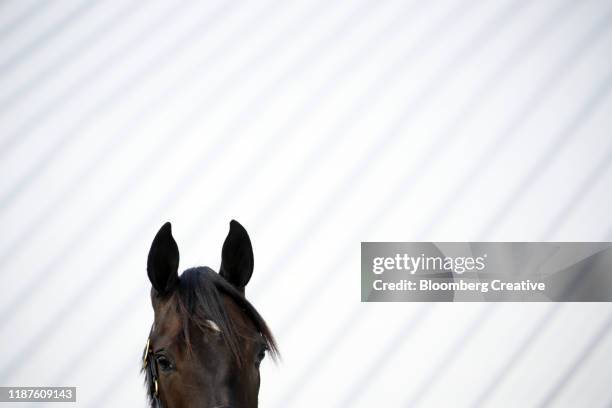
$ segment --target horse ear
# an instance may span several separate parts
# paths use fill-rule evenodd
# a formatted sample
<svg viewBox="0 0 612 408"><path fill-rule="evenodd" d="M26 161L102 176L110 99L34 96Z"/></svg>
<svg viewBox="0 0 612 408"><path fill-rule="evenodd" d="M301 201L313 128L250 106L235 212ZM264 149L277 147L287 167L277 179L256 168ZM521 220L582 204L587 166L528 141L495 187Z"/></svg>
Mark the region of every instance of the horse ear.
<svg viewBox="0 0 612 408"><path fill-rule="evenodd" d="M160 228L153 241L148 255L147 266L147 273L150 281L156 291L162 296L167 294L173 290L178 282L179 249L171 233L171 225L168 221Z"/></svg>
<svg viewBox="0 0 612 408"><path fill-rule="evenodd" d="M230 221L230 229L222 248L222 258L220 270L220 275L243 293L245 287L248 283L252 275L254 266L254 260L251 242L247 232L241 224L234 220Z"/></svg>

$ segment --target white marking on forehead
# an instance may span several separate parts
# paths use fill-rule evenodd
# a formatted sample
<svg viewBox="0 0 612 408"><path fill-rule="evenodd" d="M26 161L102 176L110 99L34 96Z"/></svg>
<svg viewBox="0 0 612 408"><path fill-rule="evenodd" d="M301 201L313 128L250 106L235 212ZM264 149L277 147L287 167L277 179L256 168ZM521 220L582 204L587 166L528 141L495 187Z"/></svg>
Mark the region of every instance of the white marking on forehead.
<svg viewBox="0 0 612 408"><path fill-rule="evenodd" d="M219 332L221 332L221 330L217 324L214 321L210 320L206 320L207 323L209 327L210 328L214 331Z"/></svg>

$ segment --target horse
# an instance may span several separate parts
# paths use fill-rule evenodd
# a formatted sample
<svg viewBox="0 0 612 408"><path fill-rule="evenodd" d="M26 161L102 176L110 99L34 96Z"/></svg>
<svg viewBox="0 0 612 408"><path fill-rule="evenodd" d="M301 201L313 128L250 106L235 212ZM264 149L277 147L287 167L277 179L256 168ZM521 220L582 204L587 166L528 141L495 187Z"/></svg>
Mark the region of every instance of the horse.
<svg viewBox="0 0 612 408"><path fill-rule="evenodd" d="M219 273L208 267L190 268L178 275L179 251L169 221L161 227L154 238L147 258L147 274L152 286L150 296L155 318L142 357L144 375L149 404L153 408L174 408L193 407L216 408L257 408L260 383L260 365L267 352L275 361L279 355L275 340L265 321L245 297L245 288L252 276L254 264L253 251L250 239L243 226L233 219L222 249Z"/></svg>

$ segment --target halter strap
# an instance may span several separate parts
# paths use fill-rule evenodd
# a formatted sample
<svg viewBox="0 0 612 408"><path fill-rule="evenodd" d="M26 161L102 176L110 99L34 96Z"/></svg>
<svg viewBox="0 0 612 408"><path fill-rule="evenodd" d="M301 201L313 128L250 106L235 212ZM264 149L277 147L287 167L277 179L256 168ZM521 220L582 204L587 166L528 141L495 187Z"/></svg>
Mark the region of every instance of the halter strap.
<svg viewBox="0 0 612 408"><path fill-rule="evenodd" d="M143 367L152 380L149 392L153 397L158 406L159 404L159 397L158 378L158 374L156 362L150 342L150 336L147 341L144 353L143 362Z"/></svg>

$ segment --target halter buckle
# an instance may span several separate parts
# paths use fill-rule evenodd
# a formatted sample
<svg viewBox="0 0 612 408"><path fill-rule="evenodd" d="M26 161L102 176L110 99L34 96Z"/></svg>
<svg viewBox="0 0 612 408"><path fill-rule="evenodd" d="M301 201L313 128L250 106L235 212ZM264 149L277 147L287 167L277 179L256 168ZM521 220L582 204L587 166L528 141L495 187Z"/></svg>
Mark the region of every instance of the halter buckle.
<svg viewBox="0 0 612 408"><path fill-rule="evenodd" d="M150 338L148 338L147 341L145 349L145 353L143 359L143 367L147 367L149 352L150 354Z"/></svg>
<svg viewBox="0 0 612 408"><path fill-rule="evenodd" d="M154 366L155 362L151 360L151 365L150 369L155 388L153 396L154 398L158 398L159 394L158 379L156 370ZM150 344L150 339L148 337L145 349L143 360L143 367L146 369L149 363L149 357L151 356L152 352Z"/></svg>

